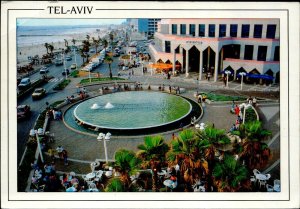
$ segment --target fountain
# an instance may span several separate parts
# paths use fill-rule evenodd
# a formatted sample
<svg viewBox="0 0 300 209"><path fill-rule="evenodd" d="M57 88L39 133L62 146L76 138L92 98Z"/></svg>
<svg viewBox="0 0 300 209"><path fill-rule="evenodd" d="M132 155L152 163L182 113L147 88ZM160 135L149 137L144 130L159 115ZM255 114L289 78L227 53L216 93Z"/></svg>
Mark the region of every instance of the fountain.
<svg viewBox="0 0 300 209"><path fill-rule="evenodd" d="M106 109L110 109L114 107L109 101L104 107Z"/></svg>
<svg viewBox="0 0 300 209"><path fill-rule="evenodd" d="M79 130L89 132L92 130L97 132L98 130L110 132L121 135L130 135L161 132L175 129L183 125L190 123L191 114L193 114L199 118L201 111L198 104L188 99L179 96L157 92L141 91L131 91L129 92L121 92L99 96L86 100L69 108L64 115L65 120L68 125ZM73 121L79 121L86 125L82 127ZM97 112L93 110L97 108Z"/></svg>
<svg viewBox="0 0 300 209"><path fill-rule="evenodd" d="M95 103L89 108L94 109L99 109L101 107L96 103Z"/></svg>

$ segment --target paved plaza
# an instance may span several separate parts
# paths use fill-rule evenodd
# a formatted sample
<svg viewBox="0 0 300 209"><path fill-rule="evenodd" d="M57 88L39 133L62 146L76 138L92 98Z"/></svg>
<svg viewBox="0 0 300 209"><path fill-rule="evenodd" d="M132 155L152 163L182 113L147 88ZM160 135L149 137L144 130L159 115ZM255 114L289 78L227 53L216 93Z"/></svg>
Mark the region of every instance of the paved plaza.
<svg viewBox="0 0 300 209"><path fill-rule="evenodd" d="M51 120L49 126L49 131L55 135L55 141L49 145L54 149L59 145L63 146L68 151L69 159L69 165L65 166L63 162L58 160L56 164L58 171L67 172L73 171L79 174L90 172L90 163L98 159L104 161L105 157L103 143L97 141L97 134L85 134L76 132L66 127L63 121L57 121ZM181 95L197 101L193 94L197 91L203 91L207 92L211 91L222 90L226 92L234 92L240 84L233 83L229 83L229 88L225 87L223 82L203 81L199 82L193 78L173 77L169 80L165 79L163 75L149 75L151 74L142 75L141 69L137 68L134 73L129 79L130 81L139 82L146 86L151 85L160 85L162 84L174 86L179 86L185 90ZM268 166L272 169L279 169L280 144L279 123L279 101L270 99L258 105L257 109L264 124L264 128L268 129L272 131L272 138L267 142L271 149L272 153L272 158ZM199 122L214 124L215 128L229 130L232 125L235 121L235 116L229 112L231 106L231 102L212 102L205 105L203 116ZM111 162L117 150L121 148L137 151L137 145L143 144L143 136L130 136L126 137L112 136L111 140L107 143L108 157ZM63 96L68 96L72 94L76 94L77 84L83 78L72 78L72 82L61 92ZM87 85L85 89L92 95L99 92L101 85ZM167 143L172 140L172 132L161 134ZM245 85L244 91L239 91L239 95L246 95L252 87ZM266 87L260 86L257 91L262 92L266 92ZM63 112L68 107L62 107ZM176 137L179 131L174 131ZM269 91L276 91L270 87ZM125 77L129 75L122 75Z"/></svg>

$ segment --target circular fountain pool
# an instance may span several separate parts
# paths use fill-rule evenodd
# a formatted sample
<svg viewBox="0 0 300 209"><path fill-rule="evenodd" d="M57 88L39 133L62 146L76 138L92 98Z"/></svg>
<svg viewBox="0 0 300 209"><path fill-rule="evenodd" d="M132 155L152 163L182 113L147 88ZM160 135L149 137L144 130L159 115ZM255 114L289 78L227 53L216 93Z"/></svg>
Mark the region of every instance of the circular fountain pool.
<svg viewBox="0 0 300 209"><path fill-rule="evenodd" d="M139 133L139 132L147 134L147 129L149 132L160 132L159 129L163 129L160 131L168 130L168 128L178 128L185 119L185 125L188 117L190 122L190 114L193 108L192 104L186 99L179 96L159 92L137 91L131 91L129 92L122 92L104 95L92 98L75 105L66 111L65 116L65 120L69 125L70 119L75 120L80 126L90 130L118 132L125 134L132 132Z"/></svg>

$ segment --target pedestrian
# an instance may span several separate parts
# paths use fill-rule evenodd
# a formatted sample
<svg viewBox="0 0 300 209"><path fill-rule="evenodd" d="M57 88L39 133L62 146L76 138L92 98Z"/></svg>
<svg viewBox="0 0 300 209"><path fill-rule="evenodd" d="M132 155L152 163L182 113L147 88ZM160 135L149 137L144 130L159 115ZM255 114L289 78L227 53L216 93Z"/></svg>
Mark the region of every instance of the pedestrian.
<svg viewBox="0 0 300 209"><path fill-rule="evenodd" d="M256 96L255 98L254 96L252 103L254 107L256 106L257 102Z"/></svg>
<svg viewBox="0 0 300 209"><path fill-rule="evenodd" d="M171 94L172 88L169 84L169 91Z"/></svg>
<svg viewBox="0 0 300 209"><path fill-rule="evenodd" d="M132 76L134 76L134 70L132 68Z"/></svg>
<svg viewBox="0 0 300 209"><path fill-rule="evenodd" d="M63 154L62 153L64 149L60 144L56 149L57 152L60 159L63 159Z"/></svg>
<svg viewBox="0 0 300 209"><path fill-rule="evenodd" d="M223 78L224 86L226 87L227 80L225 76Z"/></svg>
<svg viewBox="0 0 300 209"><path fill-rule="evenodd" d="M212 73L208 72L207 77L208 81L210 81L211 74Z"/></svg>
<svg viewBox="0 0 300 209"><path fill-rule="evenodd" d="M240 113L240 109L238 105L236 105L234 110L236 115L239 116Z"/></svg>
<svg viewBox="0 0 300 209"><path fill-rule="evenodd" d="M50 157L50 158L53 162L55 159L55 155L54 157L55 151L55 150L51 148L49 150L48 148L48 153Z"/></svg>
<svg viewBox="0 0 300 209"><path fill-rule="evenodd" d="M65 149L62 151L62 155L64 160L64 165L68 165L68 154L66 150Z"/></svg>
<svg viewBox="0 0 300 209"><path fill-rule="evenodd" d="M180 87L178 85L177 90L178 90L178 94L180 94Z"/></svg>
<svg viewBox="0 0 300 209"><path fill-rule="evenodd" d="M230 112L234 114L235 112L234 108L235 110L235 103L233 99L231 107Z"/></svg>

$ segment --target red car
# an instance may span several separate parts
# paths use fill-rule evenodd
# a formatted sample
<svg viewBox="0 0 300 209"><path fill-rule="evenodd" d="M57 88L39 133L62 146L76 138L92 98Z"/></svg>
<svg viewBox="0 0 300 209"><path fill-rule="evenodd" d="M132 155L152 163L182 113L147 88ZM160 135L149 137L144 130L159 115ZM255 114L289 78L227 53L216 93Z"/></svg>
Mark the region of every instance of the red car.
<svg viewBox="0 0 300 209"><path fill-rule="evenodd" d="M30 106L26 105L19 105L17 108L17 119L19 120L23 119L28 118L31 114Z"/></svg>

